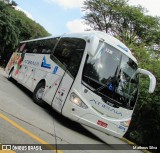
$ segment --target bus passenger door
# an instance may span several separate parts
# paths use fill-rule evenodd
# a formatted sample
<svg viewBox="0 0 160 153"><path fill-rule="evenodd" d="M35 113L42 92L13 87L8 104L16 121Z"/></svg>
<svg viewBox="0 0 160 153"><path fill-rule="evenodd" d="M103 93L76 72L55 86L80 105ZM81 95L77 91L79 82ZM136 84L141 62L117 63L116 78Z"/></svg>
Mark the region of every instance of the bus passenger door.
<svg viewBox="0 0 160 153"><path fill-rule="evenodd" d="M59 83L59 85L53 98L51 106L59 112L61 112L67 96L72 86L74 80L76 76L79 69L79 68L84 51L86 43L85 40L77 38L67 37L63 37L65 38L61 38L54 51L52 55L50 56L53 61L59 66L59 69L62 69L64 72Z"/></svg>
<svg viewBox="0 0 160 153"><path fill-rule="evenodd" d="M58 111L59 112L61 112L63 106L65 101L68 94L68 92L69 92L73 82L73 78L71 77L66 73L65 72L63 79L62 77L61 83L60 83L57 91L54 98L52 103L52 107Z"/></svg>

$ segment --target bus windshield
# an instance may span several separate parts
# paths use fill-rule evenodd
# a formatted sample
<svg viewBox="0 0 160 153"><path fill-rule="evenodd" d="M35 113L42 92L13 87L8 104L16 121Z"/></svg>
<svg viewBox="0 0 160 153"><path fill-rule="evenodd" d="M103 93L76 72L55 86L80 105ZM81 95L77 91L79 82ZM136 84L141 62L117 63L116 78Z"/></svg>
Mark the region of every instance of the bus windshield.
<svg viewBox="0 0 160 153"><path fill-rule="evenodd" d="M137 73L136 73L138 68L136 63L131 59L127 56L115 48L114 48L106 43L103 43L94 57L87 57L83 71L82 82L85 86L89 88L94 92L100 96L105 103L109 104L114 107L123 107L129 109L133 109L134 106L137 99L138 93L138 87L139 79Z"/></svg>

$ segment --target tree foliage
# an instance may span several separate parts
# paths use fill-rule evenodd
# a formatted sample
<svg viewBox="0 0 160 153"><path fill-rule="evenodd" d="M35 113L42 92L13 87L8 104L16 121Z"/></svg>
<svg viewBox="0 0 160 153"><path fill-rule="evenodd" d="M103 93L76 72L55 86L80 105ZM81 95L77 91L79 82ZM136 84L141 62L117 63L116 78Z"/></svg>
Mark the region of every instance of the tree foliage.
<svg viewBox="0 0 160 153"><path fill-rule="evenodd" d="M126 0L86 0L82 9L85 13L84 17L85 23L91 27L94 30L104 31L116 37L126 44L132 51L132 52L139 62L139 66L152 72L155 76L157 80L157 84L155 92L152 94L148 94L149 80L144 75L140 76L140 81L139 98L136 105L132 119L132 121L129 129L125 136L136 143L142 145L156 145L160 144L160 46L156 50L152 47L155 45L159 46L160 36L160 17L155 17L146 15L146 9L141 6L130 6Z"/></svg>
<svg viewBox="0 0 160 153"><path fill-rule="evenodd" d="M97 30L104 31L113 35L120 39L122 41L128 44L135 43L142 43L142 42L146 43L155 42L159 42L159 36L160 32L159 21L160 21L158 17L154 17L146 15L145 16L146 9L140 6L129 6L126 0L86 0L85 2L84 0L84 5L82 9L85 13L84 17L83 18L85 19L85 23L91 27L92 29Z"/></svg>
<svg viewBox="0 0 160 153"><path fill-rule="evenodd" d="M16 10L9 5L5 4L4 2L0 2L0 54L1 56L5 56L7 53L8 52L12 52L18 44L20 41L39 37L48 36L49 34L42 26L37 23L26 16L23 12L19 11Z"/></svg>
<svg viewBox="0 0 160 153"><path fill-rule="evenodd" d="M156 76L157 82L156 89L154 93L152 94L148 94L149 79L144 76L140 76L140 85L139 98L136 105L132 119L131 125L126 135L127 138L141 145L156 145L160 144L160 93L160 59L155 58L151 58L154 51L145 47L145 44L141 44L141 46L131 46L131 48L134 48L134 54L138 60L139 62L139 67L143 67L145 69L149 70Z"/></svg>
<svg viewBox="0 0 160 153"><path fill-rule="evenodd" d="M18 38L16 33L17 29L17 27L12 24L13 22L12 18L10 17L9 12L7 5L3 4L5 3L0 2L0 45L1 43L0 48L0 50L3 54L3 52L5 48L5 47L11 44L11 45L11 47L13 47L14 49L15 45L17 45L18 41ZM12 43L12 45L11 43L11 41Z"/></svg>

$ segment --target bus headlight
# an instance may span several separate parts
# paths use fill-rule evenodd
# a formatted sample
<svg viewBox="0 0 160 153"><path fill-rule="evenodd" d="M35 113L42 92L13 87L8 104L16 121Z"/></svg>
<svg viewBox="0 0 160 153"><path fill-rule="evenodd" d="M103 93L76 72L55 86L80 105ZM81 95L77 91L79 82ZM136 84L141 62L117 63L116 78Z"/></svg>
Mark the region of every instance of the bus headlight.
<svg viewBox="0 0 160 153"><path fill-rule="evenodd" d="M80 107L84 108L85 109L89 108L88 107L79 97L80 96L78 96L73 92L72 94L71 92L70 98L71 102L72 102Z"/></svg>

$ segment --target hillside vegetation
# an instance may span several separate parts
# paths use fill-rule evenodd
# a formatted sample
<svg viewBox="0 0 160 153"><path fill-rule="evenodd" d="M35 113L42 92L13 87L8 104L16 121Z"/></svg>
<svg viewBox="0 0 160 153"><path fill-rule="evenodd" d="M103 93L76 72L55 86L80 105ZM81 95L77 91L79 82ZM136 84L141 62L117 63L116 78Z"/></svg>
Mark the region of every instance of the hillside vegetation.
<svg viewBox="0 0 160 153"><path fill-rule="evenodd" d="M12 6L8 5L3 2L0 1L0 51L1 61L8 60L9 57L16 47L20 41L35 38L47 36L50 34L39 24L27 17L23 12L15 10Z"/></svg>

